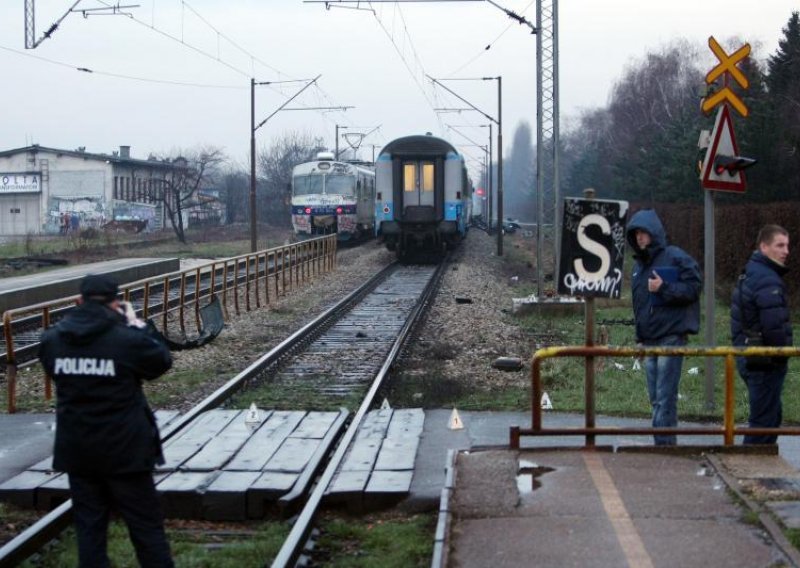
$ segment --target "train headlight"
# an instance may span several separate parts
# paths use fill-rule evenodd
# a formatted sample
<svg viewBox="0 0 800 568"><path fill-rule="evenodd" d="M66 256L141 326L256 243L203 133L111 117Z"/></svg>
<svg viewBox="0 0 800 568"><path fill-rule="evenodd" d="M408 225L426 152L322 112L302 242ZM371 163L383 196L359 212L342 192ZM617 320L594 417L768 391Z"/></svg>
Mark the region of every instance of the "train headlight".
<svg viewBox="0 0 800 568"><path fill-rule="evenodd" d="M305 214L310 215L312 210L310 210L312 209L307 207L304 211L305 211Z"/></svg>
<svg viewBox="0 0 800 568"><path fill-rule="evenodd" d="M338 214L342 214L343 212L343 208L341 207L337 207L336 209L336 213Z"/></svg>

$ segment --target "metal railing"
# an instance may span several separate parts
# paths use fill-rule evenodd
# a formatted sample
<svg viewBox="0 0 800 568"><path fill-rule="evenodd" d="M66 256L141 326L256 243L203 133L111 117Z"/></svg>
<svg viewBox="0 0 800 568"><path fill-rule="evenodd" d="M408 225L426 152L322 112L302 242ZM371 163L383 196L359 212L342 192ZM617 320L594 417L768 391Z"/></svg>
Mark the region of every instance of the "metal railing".
<svg viewBox="0 0 800 568"><path fill-rule="evenodd" d="M197 332L201 331L200 306L216 297L221 301L225 319L230 320L231 311L240 316L243 302L245 312L275 303L278 297L304 285L316 275L331 271L335 268L337 243L335 234L295 243L211 262L193 268L144 279L120 286L120 293L126 301L131 301L142 318L152 319L166 336L177 326L181 334L186 335L187 317L192 319ZM8 413L16 412L16 389L19 349L14 340L14 327L23 321L36 322L36 329L47 329L77 303L80 295L76 295L9 310L3 312L3 329L6 351L6 374L8 394ZM45 399L50 400L52 396L51 377L45 377Z"/></svg>
<svg viewBox="0 0 800 568"><path fill-rule="evenodd" d="M532 427L527 429L516 426L510 428L510 447L519 450L521 436L586 436L586 446L593 446L597 435L699 435L722 436L724 446L733 446L735 435L800 435L800 427L758 428L736 427L734 417L735 391L735 357L742 356L797 357L800 353L800 348L786 347L759 347L741 348L724 346L711 348L669 347L602 347L565 346L544 348L537 351L532 360L532 386L531 390L532 412ZM723 426L695 427L595 427L595 417L594 398L590 396L585 397L592 402L584 409L585 427L555 428L543 428L542 423L542 413L541 402L543 391L542 387L541 366L544 360L557 357L584 357L589 365L593 364L594 358L615 356L628 357L665 356L671 355L725 357ZM594 380L586 380L585 390L594 393Z"/></svg>

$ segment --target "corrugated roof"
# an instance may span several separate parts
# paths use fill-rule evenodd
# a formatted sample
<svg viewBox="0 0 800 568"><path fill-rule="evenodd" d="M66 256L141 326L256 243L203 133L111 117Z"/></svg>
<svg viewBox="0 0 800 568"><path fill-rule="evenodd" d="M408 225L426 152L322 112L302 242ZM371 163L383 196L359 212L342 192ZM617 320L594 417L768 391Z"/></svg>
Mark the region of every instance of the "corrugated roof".
<svg viewBox="0 0 800 568"><path fill-rule="evenodd" d="M51 148L38 145L33 145L9 150L0 151L0 158L28 152L58 154L120 164L126 164L144 166L155 168L172 169L176 166L171 162L167 162L159 160L144 160L132 158L124 158L118 155L88 152Z"/></svg>

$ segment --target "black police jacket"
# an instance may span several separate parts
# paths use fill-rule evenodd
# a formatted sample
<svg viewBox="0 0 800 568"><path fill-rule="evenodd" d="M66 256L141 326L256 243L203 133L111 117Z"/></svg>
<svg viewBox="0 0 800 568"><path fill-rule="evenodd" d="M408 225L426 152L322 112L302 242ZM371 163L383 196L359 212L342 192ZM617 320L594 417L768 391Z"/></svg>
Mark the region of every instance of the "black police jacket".
<svg viewBox="0 0 800 568"><path fill-rule="evenodd" d="M155 379L171 367L172 359L167 347L146 330L127 326L125 317L98 303L89 300L71 311L64 319L42 334L39 355L43 367L55 382L57 397L57 416L53 466L56 470L81 475L105 475L151 471L157 463L164 463L156 420L143 393L141 381Z"/></svg>

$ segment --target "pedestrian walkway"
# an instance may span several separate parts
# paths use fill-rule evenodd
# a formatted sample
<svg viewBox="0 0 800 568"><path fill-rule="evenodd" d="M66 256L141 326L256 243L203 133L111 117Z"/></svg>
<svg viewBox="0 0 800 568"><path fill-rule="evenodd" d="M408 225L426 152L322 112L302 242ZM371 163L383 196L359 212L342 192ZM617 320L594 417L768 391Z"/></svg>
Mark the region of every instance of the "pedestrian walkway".
<svg viewBox="0 0 800 568"><path fill-rule="evenodd" d="M4 278L0 279L0 314L7 310L33 305L38 303L77 295L80 280L88 273L99 273L111 275L123 284L179 270L180 264L179 259L175 258L166 259L148 258L121 258L107 261L77 265L50 270L30 275Z"/></svg>
<svg viewBox="0 0 800 568"><path fill-rule="evenodd" d="M445 561L438 565L468 568L537 566L542 567L688 567L709 568L793 566L792 556L747 515L706 457L656 453L607 451L491 450L459 453L454 461L453 486L445 507L450 518L444 548ZM750 456L751 460L758 460L761 472L780 465L778 456ZM729 457L741 461L742 456L721 456L722 468Z"/></svg>

